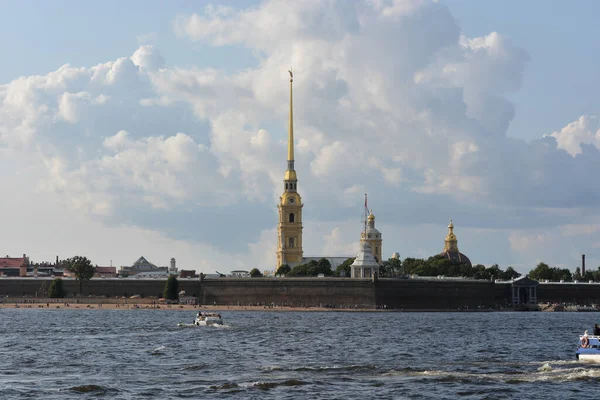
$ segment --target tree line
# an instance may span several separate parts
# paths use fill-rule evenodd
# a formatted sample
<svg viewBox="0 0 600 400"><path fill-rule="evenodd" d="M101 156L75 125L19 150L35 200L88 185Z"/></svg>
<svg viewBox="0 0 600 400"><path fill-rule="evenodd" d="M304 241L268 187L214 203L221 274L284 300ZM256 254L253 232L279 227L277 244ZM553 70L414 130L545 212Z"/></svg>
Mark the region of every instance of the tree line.
<svg viewBox="0 0 600 400"><path fill-rule="evenodd" d="M443 256L437 255L427 259L409 258L402 260L398 258L391 258L383 262L379 268L379 277L408 277L409 275L432 276L464 277L478 279L497 279L508 280L513 279L522 275L510 267L503 271L496 263L489 267L479 264L472 266L467 263L454 263ZM319 276L317 275L351 277L351 266L355 259L349 258L332 270L330 262L324 258L318 261L313 260L307 263L297 265L292 268L286 264L279 267L276 272L276 276L296 277L301 276Z"/></svg>

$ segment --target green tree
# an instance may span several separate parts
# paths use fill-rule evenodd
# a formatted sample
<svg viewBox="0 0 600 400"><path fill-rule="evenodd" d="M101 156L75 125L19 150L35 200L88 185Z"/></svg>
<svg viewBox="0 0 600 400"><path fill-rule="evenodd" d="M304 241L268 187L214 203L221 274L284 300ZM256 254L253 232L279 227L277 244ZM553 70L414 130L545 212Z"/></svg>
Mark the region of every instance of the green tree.
<svg viewBox="0 0 600 400"><path fill-rule="evenodd" d="M580 267L576 267L575 271L572 276L573 279L576 280L580 280L584 277L581 275L581 271Z"/></svg>
<svg viewBox="0 0 600 400"><path fill-rule="evenodd" d="M489 279L501 279L501 277L504 271L503 271L499 268L498 264L493 264L492 266L486 269L486 273L489 277Z"/></svg>
<svg viewBox="0 0 600 400"><path fill-rule="evenodd" d="M555 274L554 280L562 280L566 282L569 282L573 280L571 271L567 268L561 269L557 268L556 267L554 272Z"/></svg>
<svg viewBox="0 0 600 400"><path fill-rule="evenodd" d="M179 284L177 279L175 276L171 275L167 280L165 284L165 287L163 293L163 297L168 300L176 300L178 299L179 289Z"/></svg>
<svg viewBox="0 0 600 400"><path fill-rule="evenodd" d="M351 277L351 265L355 260L355 258L348 258L341 264L336 267L335 274L336 275L338 276Z"/></svg>
<svg viewBox="0 0 600 400"><path fill-rule="evenodd" d="M309 264L298 264L292 268L286 276L289 277L308 276L308 274Z"/></svg>
<svg viewBox="0 0 600 400"><path fill-rule="evenodd" d="M290 272L291 268L288 264L282 264L277 270L275 275L278 276L284 276L288 274Z"/></svg>
<svg viewBox="0 0 600 400"><path fill-rule="evenodd" d="M553 275L552 271L548 265L542 262L540 262L534 269L530 271L529 276L532 279L539 280L537 281L544 280L553 280Z"/></svg>
<svg viewBox="0 0 600 400"><path fill-rule="evenodd" d="M87 257L79 256L75 256L64 261L64 264L67 270L73 274L79 283L80 291L80 296L82 293L83 282L92 278L94 274L94 267L91 262Z"/></svg>
<svg viewBox="0 0 600 400"><path fill-rule="evenodd" d="M391 258L385 261L380 265L379 272L379 277L391 277L400 274L402 271L402 261L398 258Z"/></svg>
<svg viewBox="0 0 600 400"><path fill-rule="evenodd" d="M57 278L52 281L52 282L48 290L48 296L51 298L63 298L65 295L65 293L62 279L58 278Z"/></svg>
<svg viewBox="0 0 600 400"><path fill-rule="evenodd" d="M501 275L501 279L506 280L510 280L515 279L521 276L521 274L516 271L512 266L509 266Z"/></svg>
<svg viewBox="0 0 600 400"><path fill-rule="evenodd" d="M291 277L316 276L320 274L324 274L326 276L331 276L333 273L330 262L326 258L321 258L319 261L313 260L305 264L301 264L294 266L286 276Z"/></svg>
<svg viewBox="0 0 600 400"><path fill-rule="evenodd" d="M254 278L257 277L262 277L263 275L258 268L253 268L250 272L250 277Z"/></svg>
<svg viewBox="0 0 600 400"><path fill-rule="evenodd" d="M559 280L568 281L572 281L573 277L571 271L567 268L562 269L555 267L549 267L546 263L541 262L530 272L529 277L533 279L540 280L561 281ZM586 277L588 275L586 271Z"/></svg>
<svg viewBox="0 0 600 400"><path fill-rule="evenodd" d="M411 275L414 274L422 274L423 264L424 266L425 262L423 259L409 258L405 258L402 263L402 264L404 268L404 273Z"/></svg>
<svg viewBox="0 0 600 400"><path fill-rule="evenodd" d="M329 276L333 275L333 272L331 268L331 264L330 261L325 258L321 258L318 262L317 260L316 268L312 269L311 274L311 276L319 276L317 275L322 274L325 276Z"/></svg>

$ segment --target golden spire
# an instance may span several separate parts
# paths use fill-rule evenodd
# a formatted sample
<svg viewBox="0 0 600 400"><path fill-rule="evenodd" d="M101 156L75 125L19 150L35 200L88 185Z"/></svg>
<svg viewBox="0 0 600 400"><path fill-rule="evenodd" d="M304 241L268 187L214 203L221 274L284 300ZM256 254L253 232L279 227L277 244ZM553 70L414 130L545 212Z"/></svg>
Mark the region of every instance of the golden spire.
<svg viewBox="0 0 600 400"><path fill-rule="evenodd" d="M293 99L292 92L293 74L290 68L289 72L290 76L290 110L289 114L288 143L288 152L287 169L284 177L284 181L297 181L297 177L294 166L294 154L293 143L294 139L293 132ZM286 185L286 190L296 190L296 182L292 183L288 182Z"/></svg>
<svg viewBox="0 0 600 400"><path fill-rule="evenodd" d="M290 78L290 100L289 121L288 136L289 134L288 141L289 141L288 146L288 161L294 160L294 155L293 142L294 138L293 133L293 98L292 94L293 74L291 69L289 70Z"/></svg>
<svg viewBox="0 0 600 400"><path fill-rule="evenodd" d="M448 226L448 233L445 239L445 244L444 251L449 251L458 252L457 239L453 231L454 227L454 226L451 219L450 222Z"/></svg>

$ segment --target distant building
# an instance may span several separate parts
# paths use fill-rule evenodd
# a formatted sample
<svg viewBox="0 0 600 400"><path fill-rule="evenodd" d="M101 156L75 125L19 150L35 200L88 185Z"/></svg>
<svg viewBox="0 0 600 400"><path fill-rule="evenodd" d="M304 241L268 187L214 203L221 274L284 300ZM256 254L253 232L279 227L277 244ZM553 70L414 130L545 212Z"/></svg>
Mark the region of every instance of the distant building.
<svg viewBox="0 0 600 400"><path fill-rule="evenodd" d="M451 219L448 228L448 233L445 239L445 244L443 252L440 254L449 260L453 263L462 264L468 264L470 268L472 266L471 262L468 257L458 251L457 239L453 231L454 227Z"/></svg>
<svg viewBox="0 0 600 400"><path fill-rule="evenodd" d="M178 270L176 266L176 262L175 258L171 258L170 261L169 274L172 275L178 275Z"/></svg>
<svg viewBox="0 0 600 400"><path fill-rule="evenodd" d="M375 227L375 218L372 212L367 209L367 194L365 194L365 210L364 229L361 233L360 246L360 250L351 266L351 278L372 278L378 275L382 249L381 248L382 240L381 233Z"/></svg>
<svg viewBox="0 0 600 400"><path fill-rule="evenodd" d="M108 278L112 277L116 277L117 273L116 267L110 266L96 266L94 269L94 277Z"/></svg>
<svg viewBox="0 0 600 400"><path fill-rule="evenodd" d="M365 231L361 233L361 241L366 241L370 245L372 253L378 263L382 263L382 236L379 230L375 229L375 217L371 209L367 218L367 223Z"/></svg>
<svg viewBox="0 0 600 400"><path fill-rule="evenodd" d="M132 266L122 266L120 270L120 276L128 276L137 275L143 273L146 275L162 275L160 274L168 275L168 267L159 267L151 263L142 256L134 262Z"/></svg>
<svg viewBox="0 0 600 400"><path fill-rule="evenodd" d="M231 277L238 278L245 278L250 277L250 273L248 271L242 270L233 270L235 271L231 271Z"/></svg>
<svg viewBox="0 0 600 400"><path fill-rule="evenodd" d="M194 270L181 270L179 273L179 277L182 278L196 278L196 271ZM170 270L168 274L173 275Z"/></svg>
<svg viewBox="0 0 600 400"><path fill-rule="evenodd" d="M0 258L0 276L16 276L23 277L27 276L27 268L29 265L29 258L24 253L22 257L18 258L14 258L7 256L3 258Z"/></svg>
<svg viewBox="0 0 600 400"><path fill-rule="evenodd" d="M359 252L355 260L351 266L351 278L371 278L379 272L379 265L377 261L371 252L371 248L370 244L366 241L361 241L361 247Z"/></svg>

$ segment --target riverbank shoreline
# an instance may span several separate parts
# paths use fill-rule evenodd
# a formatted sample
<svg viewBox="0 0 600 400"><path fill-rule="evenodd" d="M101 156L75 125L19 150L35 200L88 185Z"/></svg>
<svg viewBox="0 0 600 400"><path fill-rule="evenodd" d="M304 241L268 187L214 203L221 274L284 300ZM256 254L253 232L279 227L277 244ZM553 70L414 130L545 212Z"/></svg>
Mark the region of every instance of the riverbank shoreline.
<svg viewBox="0 0 600 400"><path fill-rule="evenodd" d="M45 302L39 299L23 302L6 302L0 303L0 309L35 309L68 310L72 309L83 310L139 310L143 309L150 310L199 311L199 310L220 312L233 311L242 311L255 312L259 311L276 312L397 312L499 312L516 311L512 309L470 309L460 310L438 309L400 309L378 308L343 308L321 307L257 306L200 305L178 304L146 303L138 303L128 298L128 302L118 303L106 303L89 299L72 299L77 301L55 302Z"/></svg>

